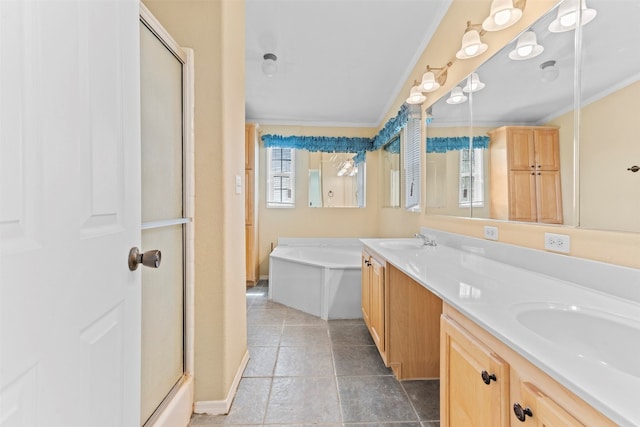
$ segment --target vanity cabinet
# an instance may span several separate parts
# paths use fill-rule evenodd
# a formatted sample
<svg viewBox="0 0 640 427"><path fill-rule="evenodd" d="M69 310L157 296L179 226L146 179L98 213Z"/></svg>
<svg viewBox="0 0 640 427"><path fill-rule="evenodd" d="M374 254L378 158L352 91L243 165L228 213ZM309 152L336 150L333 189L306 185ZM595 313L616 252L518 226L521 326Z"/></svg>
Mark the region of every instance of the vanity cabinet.
<svg viewBox="0 0 640 427"><path fill-rule="evenodd" d="M445 303L441 322L442 360L440 373L441 417L441 427L471 426L476 427L524 426L537 427L572 427L583 426L614 427L614 423L475 323Z"/></svg>
<svg viewBox="0 0 640 427"><path fill-rule="evenodd" d="M398 380L438 378L440 367L440 316L442 312L442 300L423 286L389 263L387 267L388 275L388 324L387 349L388 363Z"/></svg>
<svg viewBox="0 0 640 427"><path fill-rule="evenodd" d="M490 210L491 218L496 219L560 224L563 223L559 144L559 133L557 127L541 126L504 126L488 132L490 139Z"/></svg>
<svg viewBox="0 0 640 427"><path fill-rule="evenodd" d="M386 342L386 336L385 329L386 323L385 318L386 312L385 303L387 299L385 295L386 290L385 283L385 264L372 256L365 251L362 255L362 311L364 320L386 366L387 363Z"/></svg>
<svg viewBox="0 0 640 427"><path fill-rule="evenodd" d="M441 426L496 427L505 427L509 425L509 365L477 339L444 315L441 322L442 345L441 382L442 397L441 418Z"/></svg>

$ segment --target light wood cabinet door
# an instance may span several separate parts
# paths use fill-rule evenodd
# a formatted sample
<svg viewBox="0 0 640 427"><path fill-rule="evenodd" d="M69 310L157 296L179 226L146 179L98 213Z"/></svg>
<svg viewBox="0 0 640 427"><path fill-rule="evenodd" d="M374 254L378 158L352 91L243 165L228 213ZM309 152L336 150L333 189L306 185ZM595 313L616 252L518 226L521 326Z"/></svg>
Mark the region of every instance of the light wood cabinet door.
<svg viewBox="0 0 640 427"><path fill-rule="evenodd" d="M526 221L533 222L537 221L536 177L535 172L528 170L514 170L509 172L509 220L518 221Z"/></svg>
<svg viewBox="0 0 640 427"><path fill-rule="evenodd" d="M380 353L385 353L385 347L385 283L384 266L373 258L371 258L370 275L370 301L369 324L372 337Z"/></svg>
<svg viewBox="0 0 640 427"><path fill-rule="evenodd" d="M441 426L446 427L507 427L509 423L509 365L468 332L447 316L443 316L441 322L442 361L441 366Z"/></svg>
<svg viewBox="0 0 640 427"><path fill-rule="evenodd" d="M543 128L534 130L535 162L536 170L551 170L560 171L559 141L559 134L557 129L551 129Z"/></svg>
<svg viewBox="0 0 640 427"><path fill-rule="evenodd" d="M371 295L371 272L370 263L371 257L368 253L363 253L362 256L361 282L362 292L361 299L363 319L365 323L369 329L371 328L370 319Z"/></svg>
<svg viewBox="0 0 640 427"><path fill-rule="evenodd" d="M560 406L553 400L541 392L532 384L526 382L521 384L521 390L522 402L514 402L513 424L517 425L521 424L525 426L536 427L584 427L584 425Z"/></svg>
<svg viewBox="0 0 640 427"><path fill-rule="evenodd" d="M563 221L563 216L561 192L561 179L559 170L551 171L543 171L536 172L536 201L537 221L541 223L552 223L561 224Z"/></svg>
<svg viewBox="0 0 640 427"><path fill-rule="evenodd" d="M529 128L523 128L517 127L515 128L508 128L507 133L507 143L508 163L511 170L535 170L535 146L534 131Z"/></svg>

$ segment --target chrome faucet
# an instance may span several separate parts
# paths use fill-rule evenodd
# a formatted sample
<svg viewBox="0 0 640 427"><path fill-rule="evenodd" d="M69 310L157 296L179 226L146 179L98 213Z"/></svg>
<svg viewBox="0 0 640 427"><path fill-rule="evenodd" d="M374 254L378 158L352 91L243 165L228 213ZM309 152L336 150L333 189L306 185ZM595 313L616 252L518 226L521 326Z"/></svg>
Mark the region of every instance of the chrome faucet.
<svg viewBox="0 0 640 427"><path fill-rule="evenodd" d="M416 233L415 236L417 238L421 240L422 240L424 246L437 246L435 239L432 239L425 235L420 233Z"/></svg>

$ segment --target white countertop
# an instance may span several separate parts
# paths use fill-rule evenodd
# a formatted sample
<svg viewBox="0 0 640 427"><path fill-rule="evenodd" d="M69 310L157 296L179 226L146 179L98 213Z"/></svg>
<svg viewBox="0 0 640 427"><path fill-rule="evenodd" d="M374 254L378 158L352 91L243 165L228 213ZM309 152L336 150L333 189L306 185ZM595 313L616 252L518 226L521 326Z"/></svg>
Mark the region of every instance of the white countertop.
<svg viewBox="0 0 640 427"><path fill-rule="evenodd" d="M435 247L408 248L409 244L417 239L361 239L365 247L382 257L478 324L613 421L623 426L640 426L640 305L639 301L606 293L592 287L549 276L549 267L540 269L547 274L497 261L486 256L483 244L518 253L514 246L468 238L466 245L448 246L439 242ZM524 250L529 262L538 260L564 270L560 277L573 277L567 268L590 270L596 272L590 276L605 276L613 288L640 287L640 271L626 268L582 260L577 265L574 258L540 251ZM528 320L531 328L540 328L545 330L536 333L524 325ZM387 244L391 240L400 242L396 248ZM574 277L580 277L581 272L576 270ZM403 247L402 241L407 241L407 247ZM543 317L536 318L541 312Z"/></svg>

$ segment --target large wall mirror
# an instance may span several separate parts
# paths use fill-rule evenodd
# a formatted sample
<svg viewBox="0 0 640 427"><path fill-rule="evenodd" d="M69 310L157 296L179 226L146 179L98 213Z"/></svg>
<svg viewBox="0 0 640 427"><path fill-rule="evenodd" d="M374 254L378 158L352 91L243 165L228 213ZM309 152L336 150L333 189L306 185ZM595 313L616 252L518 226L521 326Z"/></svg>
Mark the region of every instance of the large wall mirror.
<svg viewBox="0 0 640 427"><path fill-rule="evenodd" d="M601 229L640 232L640 172L632 172L634 164L640 166L640 122L637 117L640 106L640 56L632 49L640 44L640 33L634 30L640 20L640 2L624 0L587 0L587 7L596 11L595 17L578 31L555 32L558 7L551 11L525 32L486 62L458 86L457 94L468 98L460 103L454 103L455 94L439 100L427 110L427 213L557 224ZM470 143L472 134L476 139L489 138L488 145L474 144L474 150L461 146L455 138L460 137ZM474 92L463 88L478 78L482 89ZM580 54L575 56L576 37L582 35ZM578 96L574 96L576 77L581 81ZM576 102L580 102L580 114L574 114ZM574 117L581 123L576 134ZM581 65L575 74L576 56ZM578 162L574 161L574 138ZM533 39L540 47L530 46Z"/></svg>
<svg viewBox="0 0 640 427"><path fill-rule="evenodd" d="M357 162L357 155L353 153L339 153L309 152L309 207L342 208L357 208L365 206L365 162Z"/></svg>

